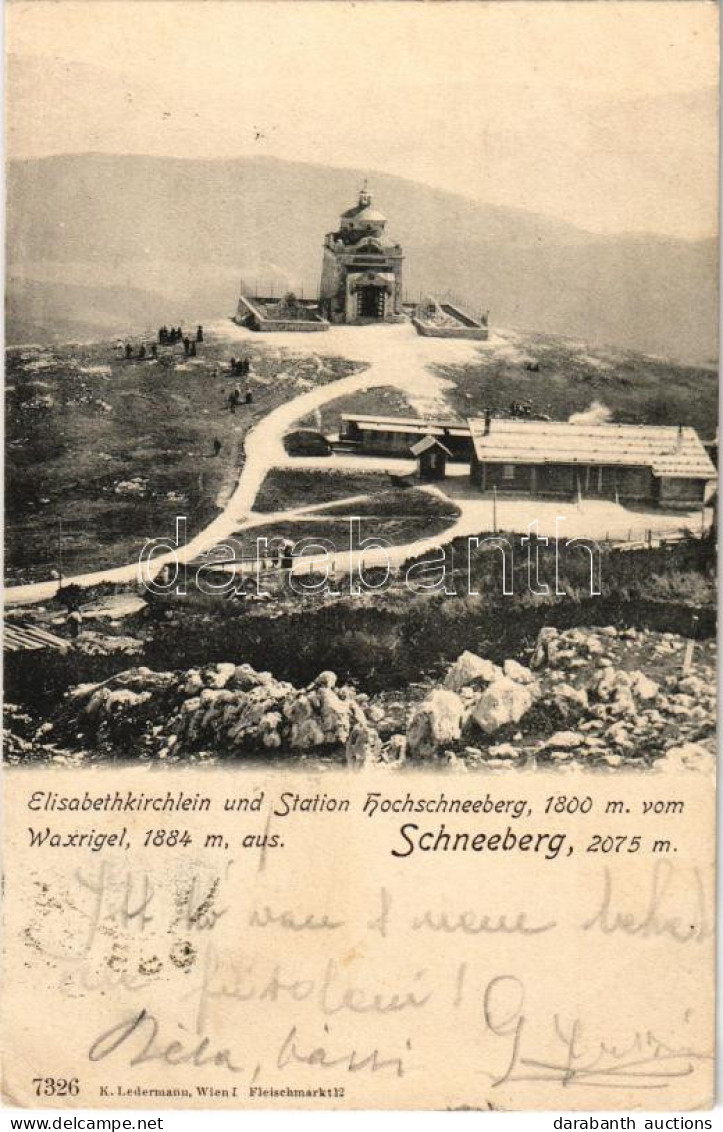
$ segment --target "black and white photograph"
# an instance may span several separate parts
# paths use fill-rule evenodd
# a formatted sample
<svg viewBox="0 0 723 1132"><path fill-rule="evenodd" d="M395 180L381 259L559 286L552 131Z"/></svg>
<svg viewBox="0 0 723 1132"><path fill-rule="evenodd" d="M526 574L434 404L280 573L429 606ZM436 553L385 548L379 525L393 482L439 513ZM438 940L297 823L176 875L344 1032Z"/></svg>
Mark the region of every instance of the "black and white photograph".
<svg viewBox="0 0 723 1132"><path fill-rule="evenodd" d="M718 477L718 12L708 0L9 0L6 6L6 232L3 721L3 1097L13 1127L188 1132L202 1118L217 1132L274 1113L358 1115L461 1113L498 1131L513 1111L524 1132L711 1131L715 1091L715 825Z"/></svg>
<svg viewBox="0 0 723 1132"><path fill-rule="evenodd" d="M561 67L560 25L577 34L563 4L545 5L513 43L507 5L484 6L485 30L460 57L457 37L478 20L474 7L426 21L431 50L413 67L416 44L381 35L376 5L308 5L300 22L294 5L214 5L167 49L172 23L165 5L110 6L78 36L61 32L67 5L12 5L9 14L5 600L6 751L9 762L71 765L125 759L168 763L263 759L292 766L432 765L472 771L574 763L590 769L704 767L713 755L717 418L715 180L717 100L713 59L697 39L690 4L670 16L687 49L674 54L655 39L595 73ZM628 5L625 20L651 29L645 6ZM213 41L214 75L200 65Z"/></svg>

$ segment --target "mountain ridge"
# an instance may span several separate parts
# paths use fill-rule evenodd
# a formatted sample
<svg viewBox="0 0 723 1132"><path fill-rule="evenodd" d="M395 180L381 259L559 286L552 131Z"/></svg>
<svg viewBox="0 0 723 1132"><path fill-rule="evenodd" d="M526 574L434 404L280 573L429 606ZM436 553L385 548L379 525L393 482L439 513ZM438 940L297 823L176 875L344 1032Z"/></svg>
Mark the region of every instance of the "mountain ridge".
<svg viewBox="0 0 723 1132"><path fill-rule="evenodd" d="M148 317L164 319L165 305L196 303L200 317L233 312L240 276L314 294L320 269L322 240L357 193L364 172L262 155L238 158L193 158L85 153L18 159L8 162L8 341L13 341L18 324L36 324L52 337L56 323L83 323L83 298L63 293L64 271L79 269L91 291L115 290L112 301L119 318L104 326L108 333L124 334L137 303L124 304L123 287L159 296ZM388 216L388 230L405 247L405 284L411 299L429 291L462 293L473 304L491 308L492 324L566 335L690 360L708 359L716 353L717 242L714 238L698 240L635 231L607 237L552 217L494 203L485 203L380 172L370 182L376 205ZM25 308L29 283L36 285L32 319Z"/></svg>

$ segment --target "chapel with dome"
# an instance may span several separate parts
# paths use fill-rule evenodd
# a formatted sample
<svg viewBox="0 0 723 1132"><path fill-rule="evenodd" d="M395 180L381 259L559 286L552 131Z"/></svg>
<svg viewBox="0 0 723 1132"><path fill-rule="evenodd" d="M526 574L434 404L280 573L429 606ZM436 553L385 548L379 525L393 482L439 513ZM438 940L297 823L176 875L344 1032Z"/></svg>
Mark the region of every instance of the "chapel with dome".
<svg viewBox="0 0 723 1132"><path fill-rule="evenodd" d="M403 317L402 271L403 253L401 246L385 234L386 217L374 207L365 183L355 206L341 214L339 228L325 236L319 301L320 313L332 323L395 322Z"/></svg>

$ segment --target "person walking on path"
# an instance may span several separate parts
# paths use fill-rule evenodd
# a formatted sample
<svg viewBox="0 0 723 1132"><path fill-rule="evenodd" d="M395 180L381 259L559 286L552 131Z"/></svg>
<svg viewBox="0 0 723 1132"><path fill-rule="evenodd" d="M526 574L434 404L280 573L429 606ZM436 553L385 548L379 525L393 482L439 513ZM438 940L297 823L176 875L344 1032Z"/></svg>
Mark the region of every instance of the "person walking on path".
<svg viewBox="0 0 723 1132"><path fill-rule="evenodd" d="M82 631L83 616L79 609L74 609L67 614L66 623L68 627L71 638L77 639Z"/></svg>

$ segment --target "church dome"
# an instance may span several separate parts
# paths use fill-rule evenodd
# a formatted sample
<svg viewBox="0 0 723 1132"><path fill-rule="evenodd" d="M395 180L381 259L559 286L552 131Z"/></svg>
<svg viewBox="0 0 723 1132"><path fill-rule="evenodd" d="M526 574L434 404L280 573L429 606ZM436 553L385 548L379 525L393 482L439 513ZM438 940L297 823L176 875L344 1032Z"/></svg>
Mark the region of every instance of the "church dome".
<svg viewBox="0 0 723 1132"><path fill-rule="evenodd" d="M356 227L371 226L384 226L386 222L386 217L372 206L371 194L367 191L366 184L360 192L358 202L355 206L345 211L341 216L342 223Z"/></svg>
<svg viewBox="0 0 723 1132"><path fill-rule="evenodd" d="M379 211L370 206L365 208L355 216L355 222L362 224L382 224L386 223L386 217Z"/></svg>

